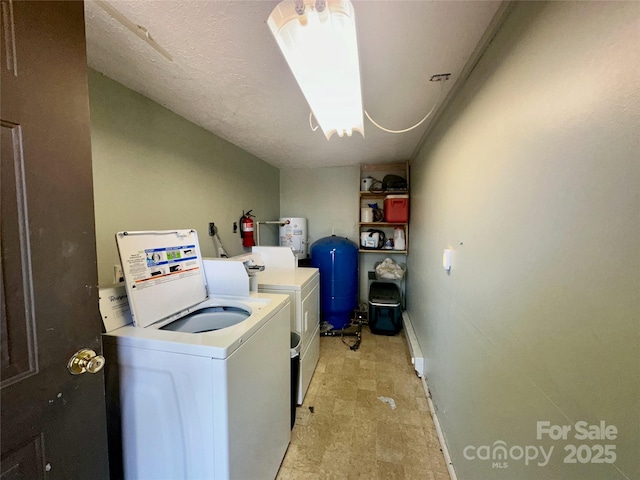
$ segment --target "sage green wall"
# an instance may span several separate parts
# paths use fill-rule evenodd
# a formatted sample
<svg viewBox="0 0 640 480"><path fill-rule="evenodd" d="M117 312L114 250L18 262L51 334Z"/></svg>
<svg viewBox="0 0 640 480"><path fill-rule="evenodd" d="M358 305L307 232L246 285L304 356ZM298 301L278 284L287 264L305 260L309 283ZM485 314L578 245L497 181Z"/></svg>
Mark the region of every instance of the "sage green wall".
<svg viewBox="0 0 640 480"><path fill-rule="evenodd" d="M510 16L455 99L448 107L412 165L412 184L408 295L408 310L427 361L427 379L459 480L640 479L638 448L640 411L640 96L640 4L636 2L516 2ZM492 468L492 460L477 459L478 452L468 448L465 459L465 448L486 446L490 455L505 443L507 448L533 446L554 447L549 465L539 467L540 456L525 466L517 448L506 457L507 468ZM597 456L595 445L614 445L616 463L564 464L567 444L583 445L582 460ZM619 432L617 439L585 440L575 439L577 421L615 426ZM572 426L566 440L537 439L537 421ZM453 248L451 273L441 268L444 248Z"/></svg>
<svg viewBox="0 0 640 480"><path fill-rule="evenodd" d="M113 265L119 262L114 235L119 230L152 230L194 228L198 231L203 256L217 256L217 249L212 238L208 236L208 223L214 221L227 253L232 256L244 252L239 235L232 233L232 223L238 221L244 210L252 209L259 220L279 219L279 170L245 151L186 120L149 99L94 71L89 71L89 77L96 228L99 282L102 286L113 282ZM277 231L267 229L260 236L264 244L275 244Z"/></svg>
<svg viewBox="0 0 640 480"><path fill-rule="evenodd" d="M337 167L286 169L281 169L280 182L280 209L282 216L303 217L307 218L309 240L310 244L319 239L334 234L357 242L359 187L359 166L351 167Z"/></svg>
<svg viewBox="0 0 640 480"><path fill-rule="evenodd" d="M359 214L360 166L344 167L291 168L281 170L280 183L281 198L280 207L283 216L298 216L307 218L310 244L319 239L334 234L347 238L357 244L359 243ZM379 262L390 256L396 262L406 262L405 256L390 252L386 254L365 253L359 257L359 302L367 302L369 282L366 273L373 270L375 262Z"/></svg>

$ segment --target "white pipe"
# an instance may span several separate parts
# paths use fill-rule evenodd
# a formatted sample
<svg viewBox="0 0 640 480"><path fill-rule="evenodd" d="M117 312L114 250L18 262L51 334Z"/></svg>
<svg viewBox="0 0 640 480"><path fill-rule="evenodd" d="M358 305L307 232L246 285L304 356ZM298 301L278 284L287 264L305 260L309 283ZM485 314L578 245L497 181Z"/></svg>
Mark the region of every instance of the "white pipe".
<svg viewBox="0 0 640 480"><path fill-rule="evenodd" d="M281 226L286 225L290 223L289 219L285 222L279 221L257 221L256 224L257 224L256 229L256 245L260 247L260 224L277 224Z"/></svg>

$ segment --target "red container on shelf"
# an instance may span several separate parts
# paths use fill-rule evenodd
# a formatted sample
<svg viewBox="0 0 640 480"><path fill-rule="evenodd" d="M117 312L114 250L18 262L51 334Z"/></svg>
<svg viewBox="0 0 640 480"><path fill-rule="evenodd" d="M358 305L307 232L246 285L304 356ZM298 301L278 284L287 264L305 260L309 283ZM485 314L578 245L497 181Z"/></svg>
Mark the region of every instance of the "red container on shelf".
<svg viewBox="0 0 640 480"><path fill-rule="evenodd" d="M386 195L384 202L384 213L386 222L395 223L408 223L409 214L409 199L408 195Z"/></svg>

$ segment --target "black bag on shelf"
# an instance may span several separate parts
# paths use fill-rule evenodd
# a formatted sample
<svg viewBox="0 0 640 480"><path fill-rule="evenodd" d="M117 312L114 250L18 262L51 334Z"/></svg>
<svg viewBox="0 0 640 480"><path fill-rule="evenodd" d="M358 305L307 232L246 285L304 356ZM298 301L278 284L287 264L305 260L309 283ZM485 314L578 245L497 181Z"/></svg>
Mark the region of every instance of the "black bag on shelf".
<svg viewBox="0 0 640 480"><path fill-rule="evenodd" d="M397 175L390 174L384 176L382 183L382 189L385 191L407 191L407 180Z"/></svg>

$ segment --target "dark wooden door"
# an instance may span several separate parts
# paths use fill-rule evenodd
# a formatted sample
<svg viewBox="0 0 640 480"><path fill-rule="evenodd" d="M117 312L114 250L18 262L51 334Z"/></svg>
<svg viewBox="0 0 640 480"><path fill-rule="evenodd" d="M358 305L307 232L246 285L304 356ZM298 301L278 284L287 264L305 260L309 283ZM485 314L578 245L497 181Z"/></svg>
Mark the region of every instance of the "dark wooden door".
<svg viewBox="0 0 640 480"><path fill-rule="evenodd" d="M1 217L1 385L1 452L0 467L2 479L108 479L107 449L103 373L72 376L66 367L73 353L85 347L101 352L101 324L98 308L89 110L83 4L79 2L19 1L1 0L1 158L0 175Z"/></svg>

